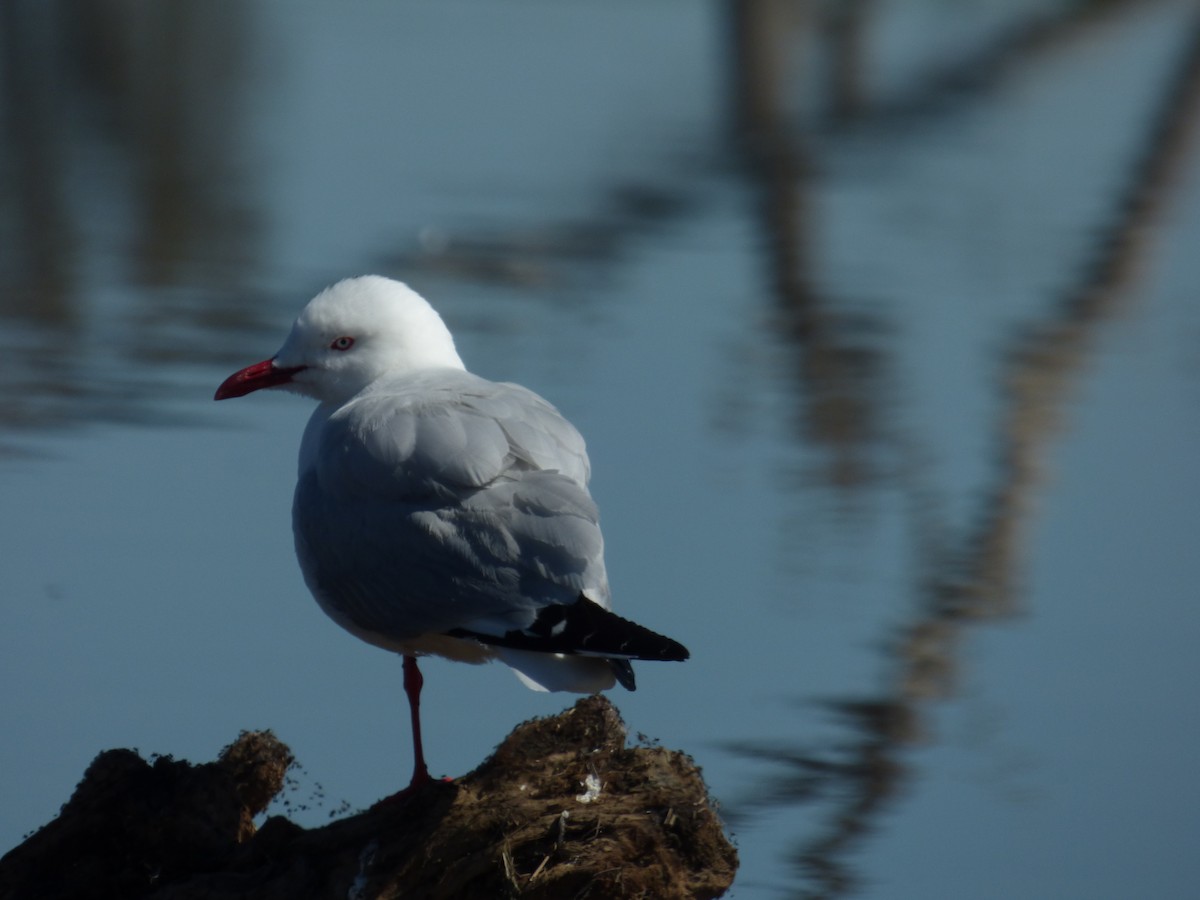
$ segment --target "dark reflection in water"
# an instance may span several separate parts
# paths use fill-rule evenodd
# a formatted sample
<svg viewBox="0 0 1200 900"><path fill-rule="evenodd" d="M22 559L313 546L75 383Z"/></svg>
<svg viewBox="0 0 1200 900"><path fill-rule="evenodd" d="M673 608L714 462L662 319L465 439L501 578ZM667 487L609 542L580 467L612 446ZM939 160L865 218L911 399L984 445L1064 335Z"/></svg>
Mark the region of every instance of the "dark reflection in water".
<svg viewBox="0 0 1200 900"><path fill-rule="evenodd" d="M1188 41L1163 88L1161 102L1112 206L1110 223L1096 231L1090 255L1073 285L1011 340L1000 377L1001 404L994 431L998 457L990 488L979 499L974 527L957 539L933 528L922 530L918 613L885 648L889 685L876 697L833 700L823 704L848 733L840 743L797 747L741 742L728 745L734 754L772 764L772 777L726 813L735 824L765 808L822 803L824 825L797 843L791 857L800 877L800 896L843 897L862 887L852 858L857 844L875 828L906 782L905 750L925 735L928 702L953 695L965 625L1011 615L1016 605L1020 558L1041 469L1076 374L1086 365L1098 332L1120 312L1129 297L1158 213L1167 203L1181 163L1193 147L1200 106L1200 15L1196 15ZM886 395L887 362L877 342L887 323L842 312L813 286L806 258L805 188L808 178L803 135L784 111L778 76L794 43L785 37L791 4L759 0L730 3L734 141L743 174L760 199L759 214L782 332L792 344L802 408L797 415L803 439L835 449L827 483L852 489L869 479L860 462L890 431L879 424ZM869 128L916 113L951 112L948 92L961 102L975 99L1034 51L1048 53L1124 3L1080 4L1071 12L1018 25L976 58L937 71L915 92L874 108L864 95L859 67L871 2L846 3L827 23L831 49L830 114L837 127Z"/></svg>
<svg viewBox="0 0 1200 900"><path fill-rule="evenodd" d="M799 351L792 356L799 389L796 429L800 439L828 450L829 467L820 480L835 486L853 487L876 479L869 460L880 437L880 406L888 402L881 338L890 331L889 324L874 313L841 307L814 287L808 254L812 252L810 182L813 175L802 132L794 127L783 87L797 43L795 31L805 24L795 4L768 0L727 4L730 42L731 134L737 168L755 198L772 293L777 303L776 330ZM845 63L857 59L858 39L848 33L850 24L859 19L866 6L857 1L830 13L828 24L836 40L831 59ZM830 79L838 115L860 104L858 81L839 66Z"/></svg>
<svg viewBox="0 0 1200 900"><path fill-rule="evenodd" d="M92 2L86 0L14 0L0 4L0 53L5 65L0 105L5 134L0 167L5 203L0 204L0 311L11 334L0 379L0 416L11 429L56 427L88 419L162 421L166 414L148 401L171 390L133 370L142 362L196 362L224 354L204 336L254 326L259 303L246 302L244 283L258 256L258 229L245 175L244 130L252 78L246 62L255 27L250 4ZM121 297L104 296L103 284L120 285Z"/></svg>
<svg viewBox="0 0 1200 900"><path fill-rule="evenodd" d="M253 336L276 337L277 308L294 306L295 297L276 300L253 270L262 262L260 207L252 176L258 165L248 127L262 47L253 3L14 0L0 4L0 40L5 68L0 106L7 138L0 150L0 175L8 201L0 206L0 312L11 335L0 377L0 417L9 433L62 427L89 421L168 423L180 414L155 401L174 398L177 387L146 376L149 367L170 364L239 363L259 348ZM621 181L605 186L586 216L528 226L426 229L412 246L376 253L376 272L429 274L537 291L595 282L622 262L628 247L691 212L694 194L661 183ZM16 449L0 434L0 454Z"/></svg>

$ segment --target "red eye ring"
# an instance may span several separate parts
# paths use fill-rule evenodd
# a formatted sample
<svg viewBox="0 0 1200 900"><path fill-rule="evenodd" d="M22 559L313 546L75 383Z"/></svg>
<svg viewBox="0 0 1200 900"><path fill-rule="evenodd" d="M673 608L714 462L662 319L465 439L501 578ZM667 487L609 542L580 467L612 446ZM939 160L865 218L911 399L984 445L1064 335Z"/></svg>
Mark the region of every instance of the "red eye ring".
<svg viewBox="0 0 1200 900"><path fill-rule="evenodd" d="M345 351L350 349L354 344L354 338L349 336L340 336L330 343L330 349L340 351Z"/></svg>

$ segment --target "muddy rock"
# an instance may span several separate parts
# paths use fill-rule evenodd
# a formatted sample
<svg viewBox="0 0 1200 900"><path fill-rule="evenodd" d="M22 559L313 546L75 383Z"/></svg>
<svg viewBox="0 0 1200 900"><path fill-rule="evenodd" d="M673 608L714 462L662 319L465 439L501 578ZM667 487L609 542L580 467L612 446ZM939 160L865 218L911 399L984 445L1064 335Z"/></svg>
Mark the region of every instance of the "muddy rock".
<svg viewBox="0 0 1200 900"><path fill-rule="evenodd" d="M594 695L556 716L532 720L517 727L482 765L461 779L435 783L311 831L276 815L256 830L253 820L280 790L293 757L270 732L243 733L215 762L195 765L161 756L149 763L131 750L112 750L99 754L59 816L0 860L0 900L113 897L188 900L303 898L620 898L708 898L721 896L732 883L738 857L724 834L698 770L685 754L660 748L627 747L625 727L610 701Z"/></svg>

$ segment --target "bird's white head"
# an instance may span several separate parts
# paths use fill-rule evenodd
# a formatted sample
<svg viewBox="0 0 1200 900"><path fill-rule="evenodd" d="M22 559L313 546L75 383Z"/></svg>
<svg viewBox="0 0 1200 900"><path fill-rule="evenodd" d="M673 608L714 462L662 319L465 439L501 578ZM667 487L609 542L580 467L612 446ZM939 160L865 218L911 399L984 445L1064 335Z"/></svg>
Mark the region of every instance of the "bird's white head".
<svg viewBox="0 0 1200 900"><path fill-rule="evenodd" d="M379 276L364 276L340 281L314 297L297 318L282 347L274 357L236 372L218 388L215 400L237 397L265 387L281 387L327 402L343 403L384 375L438 368L464 368L450 333L435 310L422 297L402 283Z"/></svg>

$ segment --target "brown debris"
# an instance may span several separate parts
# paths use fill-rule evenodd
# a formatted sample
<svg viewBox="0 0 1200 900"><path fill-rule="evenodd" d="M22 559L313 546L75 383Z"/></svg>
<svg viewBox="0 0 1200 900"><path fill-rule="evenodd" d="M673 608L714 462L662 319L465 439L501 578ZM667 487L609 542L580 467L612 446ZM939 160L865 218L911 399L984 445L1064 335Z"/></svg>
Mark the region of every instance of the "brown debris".
<svg viewBox="0 0 1200 900"><path fill-rule="evenodd" d="M439 782L318 829L306 830L281 817L271 817L256 834L252 819L281 788L292 754L269 732L245 733L214 762L198 766L164 757L148 763L128 749L99 754L59 817L0 859L0 900L111 897L193 900L304 898L383 900L390 898L707 898L721 896L732 882L738 859L713 811L699 771L685 754L658 748L625 748L625 728L611 702L593 695L555 717L531 720L517 727L480 768L453 782Z"/></svg>

